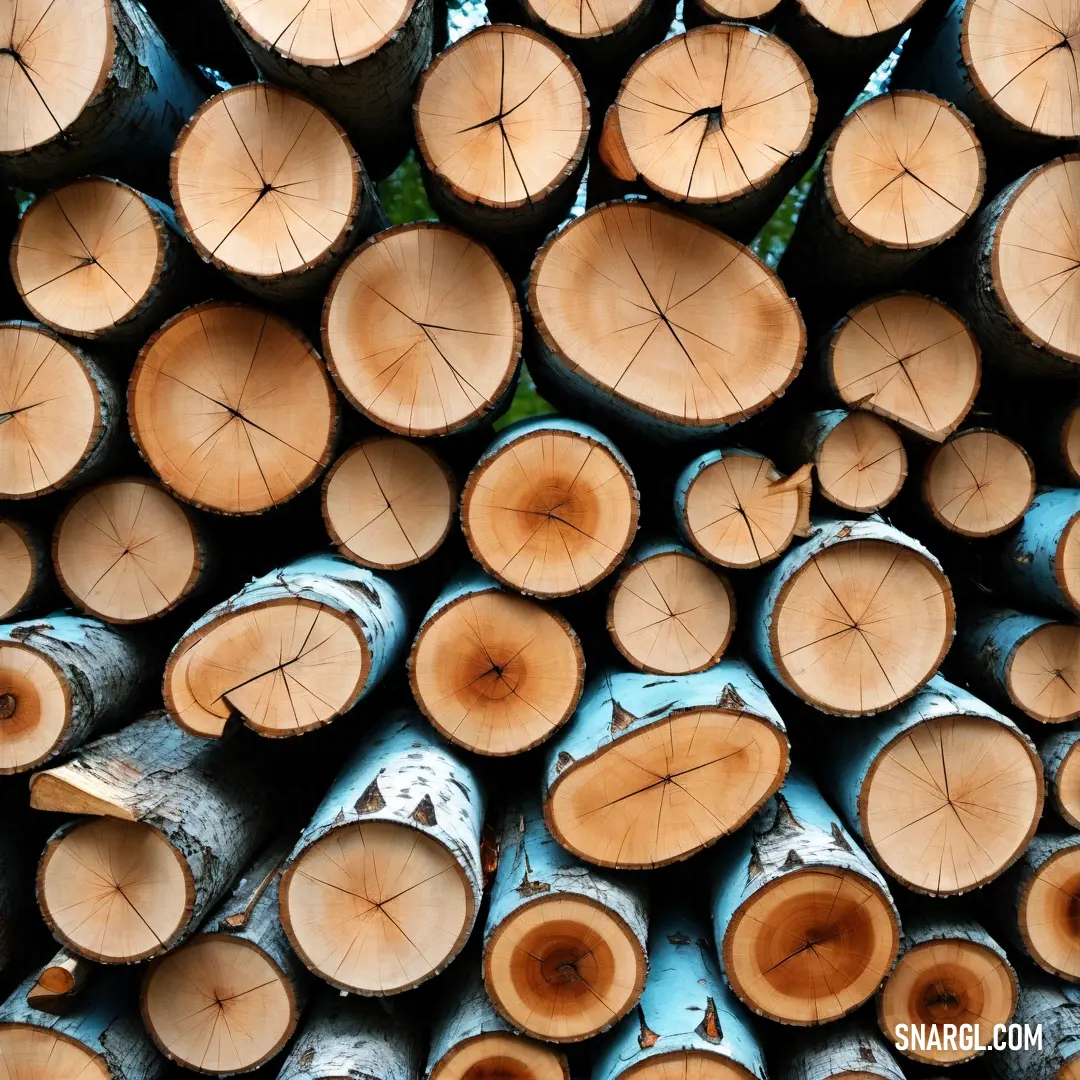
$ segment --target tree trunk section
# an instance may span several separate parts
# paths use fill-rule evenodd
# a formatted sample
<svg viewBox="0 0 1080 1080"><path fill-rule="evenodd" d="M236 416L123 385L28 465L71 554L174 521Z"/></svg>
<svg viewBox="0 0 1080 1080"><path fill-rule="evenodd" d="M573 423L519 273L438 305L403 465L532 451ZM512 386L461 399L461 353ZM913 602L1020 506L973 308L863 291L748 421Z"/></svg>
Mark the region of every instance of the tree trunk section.
<svg viewBox="0 0 1080 1080"><path fill-rule="evenodd" d="M1043 489L1036 495L1016 532L1008 537L1004 545L1001 567L1003 583L1010 592L1020 598L1063 609L1074 615L1080 610L1080 531L1076 527L1080 517L1080 490L1066 489Z"/></svg>
<svg viewBox="0 0 1080 1080"><path fill-rule="evenodd" d="M47 599L52 585L51 562L49 552L48 532L42 523L27 518L3 516L0 520L0 620L7 621L29 612Z"/></svg>
<svg viewBox="0 0 1080 1080"><path fill-rule="evenodd" d="M26 993L26 1002L34 1010L60 1016L71 1012L79 996L92 980L94 969L92 963L62 948L40 972L35 983Z"/></svg>
<svg viewBox="0 0 1080 1080"><path fill-rule="evenodd" d="M787 1036L788 1045L782 1050L778 1066L769 1074L777 1080L839 1080L857 1076L861 1080L903 1080L904 1076L890 1049L871 1026L854 1021L846 1022Z"/></svg>
<svg viewBox="0 0 1080 1080"><path fill-rule="evenodd" d="M987 1059L998 1080L1020 1077L1024 1080L1072 1080L1080 1061L1080 1000L1074 988L1039 972L1025 968L1020 988L1019 1004L1014 1019L1015 1023L1028 1026L1028 1030L1033 1032L1036 1026L1042 1025L1042 1050L1023 1047L1017 1050L1002 1049Z"/></svg>
<svg viewBox="0 0 1080 1080"><path fill-rule="evenodd" d="M1046 780L1046 785L1053 807L1070 827L1080 830L1080 755L1073 757L1073 750L1080 737L1080 727L1069 726L1053 731L1039 741L1039 750Z"/></svg>

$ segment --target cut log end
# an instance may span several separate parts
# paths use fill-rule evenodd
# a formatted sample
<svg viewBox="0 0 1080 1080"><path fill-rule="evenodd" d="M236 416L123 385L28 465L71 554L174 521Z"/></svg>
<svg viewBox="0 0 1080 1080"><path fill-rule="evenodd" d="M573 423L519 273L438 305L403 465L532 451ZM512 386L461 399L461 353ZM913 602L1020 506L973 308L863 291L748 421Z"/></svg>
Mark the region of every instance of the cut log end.
<svg viewBox="0 0 1080 1080"><path fill-rule="evenodd" d="M1074 484L1080 485L1080 405L1071 410L1062 425L1059 437L1059 451L1061 460L1068 472Z"/></svg>
<svg viewBox="0 0 1080 1080"><path fill-rule="evenodd" d="M1040 865L1022 891L1017 913L1019 932L1028 953L1044 969L1072 982L1080 982L1080 936L1077 924L1077 897L1080 893L1080 848L1072 845L1054 853Z"/></svg>
<svg viewBox="0 0 1080 1080"><path fill-rule="evenodd" d="M623 1080L670 1080L673 1076L685 1080L754 1080L756 1074L735 1060L716 1053L708 1053L698 1050L674 1051L646 1057L619 1074ZM860 1074L844 1074L844 1080L863 1080ZM876 1076L867 1080L877 1080Z"/></svg>
<svg viewBox="0 0 1080 1080"><path fill-rule="evenodd" d="M461 1042L441 1058L429 1075L431 1080L569 1080L569 1072L565 1058L551 1048L506 1032L490 1031Z"/></svg>
<svg viewBox="0 0 1080 1080"><path fill-rule="evenodd" d="M1078 743L1071 747L1059 765L1053 787L1053 798L1057 809L1065 821L1074 828L1080 830L1080 754L1075 751Z"/></svg>
<svg viewBox="0 0 1080 1080"><path fill-rule="evenodd" d="M115 1076L102 1056L70 1037L47 1027L21 1023L0 1023L0 1060L21 1080L67 1080L72 1077L81 1080L115 1080Z"/></svg>
<svg viewBox="0 0 1080 1080"><path fill-rule="evenodd" d="M1080 627L1062 623L1046 623L1030 633L1017 647L1008 663L1005 676L1009 697L1016 706L1029 716L1045 723L1061 723L1080 718Z"/></svg>
<svg viewBox="0 0 1080 1080"><path fill-rule="evenodd" d="M26 993L26 1002L32 1009L62 1017L75 1006L77 997L83 990L92 973L92 964L66 950L62 950L42 968L37 980Z"/></svg>
<svg viewBox="0 0 1080 1080"><path fill-rule="evenodd" d="M546 29L571 40L603 39L610 37L640 19L640 10L646 6L647 0L600 0L594 2L580 0L526 0L528 10L543 24Z"/></svg>
<svg viewBox="0 0 1080 1080"><path fill-rule="evenodd" d="M42 652L25 643L8 641L0 645L0 775L26 772L49 757L61 741L71 720L71 700L70 691L59 668Z"/></svg>
<svg viewBox="0 0 1080 1080"><path fill-rule="evenodd" d="M907 455L902 442L891 426L872 415L859 411L842 420L822 441L814 462L821 494L832 503L844 509L863 513L875 511L887 505L898 495L907 475Z"/></svg>
<svg viewBox="0 0 1080 1080"><path fill-rule="evenodd" d="M19 612L33 591L40 572L39 555L29 533L19 522L8 519L0 519L0 620L4 620ZM4 707L0 706L0 719L8 719L3 714Z"/></svg>
<svg viewBox="0 0 1080 1080"><path fill-rule="evenodd" d="M887 0L809 0L799 0L799 7L815 22L838 37L852 39L874 37L905 24L920 8L925 0L902 0L898 4Z"/></svg>
<svg viewBox="0 0 1080 1080"><path fill-rule="evenodd" d="M699 17L711 22L743 22L762 25L766 25L779 6L779 0L691 0L691 4L701 13Z"/></svg>
<svg viewBox="0 0 1080 1080"><path fill-rule="evenodd" d="M329 290L323 312L323 335L329 367L342 391L355 407L382 426L400 434L423 436L446 434L472 425L501 403L517 370L521 344L521 320L512 284L487 248L446 225L424 222L401 226L379 234L349 257Z"/></svg>

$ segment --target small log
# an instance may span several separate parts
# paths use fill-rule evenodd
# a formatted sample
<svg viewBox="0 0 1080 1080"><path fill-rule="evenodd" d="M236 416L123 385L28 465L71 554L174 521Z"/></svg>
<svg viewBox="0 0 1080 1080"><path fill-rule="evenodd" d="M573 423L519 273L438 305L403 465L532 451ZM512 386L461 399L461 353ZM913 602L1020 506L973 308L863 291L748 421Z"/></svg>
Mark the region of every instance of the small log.
<svg viewBox="0 0 1080 1080"><path fill-rule="evenodd" d="M961 911L940 904L905 913L901 956L877 998L878 1023L884 1035L896 1050L915 1061L947 1067L976 1058L993 1042L997 1025L1007 1025L1015 1012L1019 990L1017 978L1003 948L978 923ZM973 1033L975 1046L946 1043L946 1025L965 1026ZM898 1026L921 1032L929 1045L898 1037Z"/></svg>
<svg viewBox="0 0 1080 1080"><path fill-rule="evenodd" d="M66 764L34 774L29 785L32 808L80 816L57 829L44 850L37 873L38 902L47 925L64 947L100 963L133 963L169 951L191 934L224 894L274 826L269 784L263 782L252 757L182 732L159 711L88 745Z"/></svg>
<svg viewBox="0 0 1080 1080"><path fill-rule="evenodd" d="M1039 741L1039 750L1045 775L1047 792L1054 808L1067 824L1073 828L1080 830L1080 754L1074 758L1073 750L1080 738L1080 727L1071 725L1056 729Z"/></svg>
<svg viewBox="0 0 1080 1080"><path fill-rule="evenodd" d="M336 555L322 554L305 557L248 583L239 593L211 609L191 626L169 655L163 678L164 703L174 721L194 735L221 739L234 714L258 734L274 738L300 735L329 723L352 708L378 684L402 654L408 626L400 595L390 583Z"/></svg>
<svg viewBox="0 0 1080 1080"><path fill-rule="evenodd" d="M287 501L315 481L331 460L337 425L337 400L323 364L314 348L295 328L276 315L239 304L213 301L185 309L154 334L139 353L128 388L128 413L132 434L144 458L172 493L198 507L223 514L256 514Z"/></svg>
<svg viewBox="0 0 1080 1080"><path fill-rule="evenodd" d="M185 1068L214 1075L229 1075L252 1070L278 1053L292 1037L307 999L308 974L291 949L278 919L278 887L281 868L293 839L289 835L275 841L245 869L232 893L213 911L199 932L185 944L152 962L141 987L141 1012L147 1032L164 1055Z"/></svg>
<svg viewBox="0 0 1080 1080"><path fill-rule="evenodd" d="M60 1016L70 1013L78 997L91 981L93 964L81 957L62 948L42 969L35 982L26 993L26 1002L34 1010Z"/></svg>
<svg viewBox="0 0 1080 1080"><path fill-rule="evenodd" d="M713 922L720 959L729 986L757 1014L785 1024L810 1025L826 1023L850 1013L874 993L893 966L899 944L899 919L884 880L804 773L792 769L779 793L760 811L753 824L719 845L715 858L716 877L713 898Z"/></svg>
<svg viewBox="0 0 1080 1080"><path fill-rule="evenodd" d="M734 448L706 452L689 463L676 480L674 491L675 522L681 537L704 557L723 567L742 570L758 567L779 557L797 536L805 536L810 526L809 517L813 467L805 465L789 476L782 475L768 458L756 451Z"/></svg>
<svg viewBox="0 0 1080 1080"><path fill-rule="evenodd" d="M703 224L657 204L631 200L596 206L549 238L532 263L527 300L537 331L529 367L545 390L545 380L558 393L577 400L582 407L663 439L709 438L768 406L787 389L801 368L806 332L796 304L788 297L775 274L743 246Z"/></svg>
<svg viewBox="0 0 1080 1080"><path fill-rule="evenodd" d="M53 567L58 581L67 595L80 609L109 623L138 623L157 618L174 609L207 579L208 550L191 512L154 482L138 477L110 479L80 492L59 515L53 538Z"/></svg>
<svg viewBox="0 0 1080 1080"><path fill-rule="evenodd" d="M626 878L619 878L582 863L558 845L545 828L539 805L528 804L505 814L500 831L499 862L492 888L484 938L483 973L486 990L497 1011L517 1030L549 1042L577 1042L607 1030L634 1007L644 988L647 966L648 916L641 887Z"/></svg>
<svg viewBox="0 0 1080 1080"><path fill-rule="evenodd" d="M561 845L591 863L614 868L647 869L683 860L742 826L779 788L788 769L789 755L784 724L756 677L745 664L728 658L706 672L662 678L639 673L607 673L591 682L569 727L552 742L547 754L543 794L546 825Z"/></svg>
<svg viewBox="0 0 1080 1080"><path fill-rule="evenodd" d="M886 710L917 692L933 676L952 643L956 614L951 587L936 558L920 542L877 519L819 522L809 540L791 549L767 575L750 616L751 647L758 662L789 690L822 711L836 715L865 716Z"/></svg>
<svg viewBox="0 0 1080 1080"><path fill-rule="evenodd" d="M461 950L472 929L482 897L480 839L485 800L471 771L450 754L420 718L400 709L371 734L345 764L288 858L279 891L280 919L294 949L306 966L335 988L367 996L387 996L405 991L440 973Z"/></svg>
<svg viewBox="0 0 1080 1080"><path fill-rule="evenodd" d="M1066 610L1072 615L1080 611L1080 528L1080 490L1066 489L1044 489L1038 493L1025 514L1018 530L1007 538L1004 546L1001 570L1006 588L1019 597Z"/></svg>
<svg viewBox="0 0 1080 1080"><path fill-rule="evenodd" d="M861 722L829 727L829 752L822 756L822 787L851 829L886 873L913 891L938 896L955 895L979 887L1002 873L1019 858L1034 833L1043 809L1043 774L1033 743L1008 717L938 675L912 698L881 715L873 724Z"/></svg>
<svg viewBox="0 0 1080 1080"><path fill-rule="evenodd" d="M177 217L199 257L251 293L267 302L280 303L320 297L348 251L387 222L374 189L344 130L330 115L303 97L263 82L233 87L205 102L188 121L172 153L171 186Z"/></svg>
<svg viewBox="0 0 1080 1080"><path fill-rule="evenodd" d="M627 556L609 594L606 620L611 639L622 656L638 670L660 674L686 674L702 671L716 664L725 652L735 626L735 597L730 581L693 552L674 541L661 539L636 543Z"/></svg>
<svg viewBox="0 0 1080 1080"><path fill-rule="evenodd" d="M1002 1080L1020 1077L1024 1080L1073 1080L1080 1068L1080 998L1073 987L1034 970L1025 969L1020 987L1019 1003L1013 1022L1026 1026L1033 1036L1036 1028L1042 1027L1042 1049L1034 1049L1029 1045L1012 1050L1005 1048L988 1057L988 1062L994 1075Z"/></svg>
<svg viewBox="0 0 1080 1080"><path fill-rule="evenodd" d="M91 737L116 725L132 707L150 675L146 658L134 638L91 618L55 613L46 618L6 624L0 630L0 775L26 772L59 755L80 746Z"/></svg>
<svg viewBox="0 0 1080 1080"><path fill-rule="evenodd" d="M792 183L787 163L808 149L818 105L809 73L795 52L780 38L743 25L712 25L669 38L638 59L626 75L613 105L607 111L599 146L600 159L617 180L639 184L686 212L747 243L781 202Z"/></svg>
<svg viewBox="0 0 1080 1080"><path fill-rule="evenodd" d="M889 1048L872 1027L853 1020L808 1030L804 1033L785 1033L784 1043L770 1072L776 1080L882 1080L904 1080L904 1074Z"/></svg>
<svg viewBox="0 0 1080 1080"><path fill-rule="evenodd" d="M957 639L957 657L963 664L973 686L1003 708L1014 708L1043 723L1062 723L1080 718L1080 627L1008 609L989 609L971 612Z"/></svg>
<svg viewBox="0 0 1080 1080"><path fill-rule="evenodd" d="M486 575L473 571L448 584L424 617L409 657L408 674L414 698L427 719L447 739L476 753L501 756L523 752L541 743L566 722L577 707L585 677L585 659L579 638L561 614L503 589Z"/></svg>
<svg viewBox="0 0 1080 1080"><path fill-rule="evenodd" d="M0 322L0 499L30 499L91 478L103 470L118 441L123 419L122 398L113 378L78 347L60 338L51 330L29 321Z"/></svg>
<svg viewBox="0 0 1080 1080"><path fill-rule="evenodd" d="M467 479L462 498L462 528L473 555L485 570L505 585L527 594L548 598L579 593L594 586L620 563L638 530L639 493L630 467L611 441L597 429L574 420L538 416L509 426L488 446Z"/></svg>
<svg viewBox="0 0 1080 1080"><path fill-rule="evenodd" d="M51 191L32 203L21 219L11 250L10 270L18 292L33 316L58 332L82 338L140 345L153 330L183 306L194 262L171 207L118 181L99 177L85 177Z"/></svg>
<svg viewBox="0 0 1080 1080"><path fill-rule="evenodd" d="M35 190L96 171L116 169L120 176L161 172L177 131L205 96L180 65L141 4L131 0L68 0L43 8L38 5L13 6L0 34L0 61L4 91L3 123L0 127L0 179Z"/></svg>
<svg viewBox="0 0 1080 1080"><path fill-rule="evenodd" d="M398 437L371 436L350 447L327 472L322 489L322 511L326 529L341 556L376 570L397 570L418 564L434 554L449 534L457 504L457 481L448 466L427 446Z"/></svg>
<svg viewBox="0 0 1080 1080"><path fill-rule="evenodd" d="M402 435L431 436L467 430L498 417L509 404L515 386L521 351L521 318L512 283L488 249L453 228L434 222L413 222L378 234L348 258L327 293L322 319L322 334L328 366L340 390L353 406L380 426Z"/></svg>
<svg viewBox="0 0 1080 1080"><path fill-rule="evenodd" d="M15 517L3 516L0 520L0 620L11 620L37 606L48 596L52 580L47 533L37 523Z"/></svg>

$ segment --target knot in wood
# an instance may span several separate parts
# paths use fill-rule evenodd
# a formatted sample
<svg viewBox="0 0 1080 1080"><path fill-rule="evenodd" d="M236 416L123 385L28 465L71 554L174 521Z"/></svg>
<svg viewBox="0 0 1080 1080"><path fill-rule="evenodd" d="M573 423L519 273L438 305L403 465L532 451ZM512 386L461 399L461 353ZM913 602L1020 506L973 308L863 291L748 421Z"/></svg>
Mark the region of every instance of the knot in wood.
<svg viewBox="0 0 1080 1080"><path fill-rule="evenodd" d="M10 693L0 694L0 720L7 720L14 716L17 705L17 700L14 694Z"/></svg>

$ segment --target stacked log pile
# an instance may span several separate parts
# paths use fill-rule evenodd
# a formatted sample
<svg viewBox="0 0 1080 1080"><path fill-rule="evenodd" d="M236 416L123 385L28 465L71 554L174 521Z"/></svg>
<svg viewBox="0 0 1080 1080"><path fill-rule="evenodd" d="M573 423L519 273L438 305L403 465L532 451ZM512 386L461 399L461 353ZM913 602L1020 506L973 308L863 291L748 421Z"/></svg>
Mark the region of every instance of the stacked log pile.
<svg viewBox="0 0 1080 1080"><path fill-rule="evenodd" d="M0 239L10 253L0 284L0 1080L153 1080L249 1074L267 1080L885 1080L937 1076L1064 1080L1080 1076L1080 159L1080 6L1056 0L507 0L462 10L420 0L0 0ZM388 198L399 181L425 192L430 218Z"/></svg>

